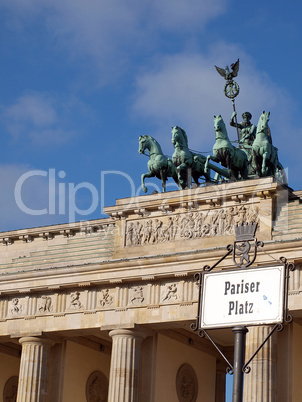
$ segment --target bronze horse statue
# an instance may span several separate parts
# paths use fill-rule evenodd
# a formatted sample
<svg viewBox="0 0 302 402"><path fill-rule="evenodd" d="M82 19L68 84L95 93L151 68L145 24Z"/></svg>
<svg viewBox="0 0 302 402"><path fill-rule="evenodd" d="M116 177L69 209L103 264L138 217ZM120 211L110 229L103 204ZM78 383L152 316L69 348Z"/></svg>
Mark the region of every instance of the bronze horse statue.
<svg viewBox="0 0 302 402"><path fill-rule="evenodd" d="M274 176L284 184L287 184L287 180L285 172L283 167L279 161L278 156L278 149L273 146L270 134L269 133L268 123L270 116L270 112L263 111L259 119L256 132L256 136L252 146L253 156L253 163L255 166L257 174L261 177Z"/></svg>
<svg viewBox="0 0 302 402"><path fill-rule="evenodd" d="M205 165L207 161L206 157L202 155L192 152L188 147L188 140L186 132L178 126L174 126L172 129L172 142L174 146L175 150L172 156L172 160L177 169L179 186L183 189L190 186L190 175L197 186L199 185L199 178L203 176L207 184L212 181L210 173L205 169ZM221 169L211 164L208 164L208 167L216 172L218 175L227 176L227 172L223 169Z"/></svg>
<svg viewBox="0 0 302 402"><path fill-rule="evenodd" d="M212 160L216 162L220 162L222 166L226 167L228 171L229 178L235 178L236 180L243 179L247 179L248 175L248 162L247 155L240 149L233 146L228 137L228 136L225 124L221 115L217 115L219 116L214 116L215 142L213 149L213 155L207 155L206 169L208 168L209 160Z"/></svg>
<svg viewBox="0 0 302 402"><path fill-rule="evenodd" d="M147 148L149 151L149 160L147 165L150 172L141 175L141 182L142 188L145 193L147 192L147 188L144 183L145 178L156 177L162 181L163 192L167 191L166 190L166 182L168 179L168 177L172 177L178 185L178 177L177 173L176 168L172 162L169 158L163 154L162 150L158 142L152 137L148 135L143 135L139 137L139 153L144 155Z"/></svg>
<svg viewBox="0 0 302 402"><path fill-rule="evenodd" d="M198 180L200 176L204 176L207 182L211 181L210 173L204 172L204 165L207 159L201 155L195 154L189 150L188 145L188 140L186 132L178 126L174 126L172 129L172 137L171 141L174 146L175 150L172 156L172 160L177 169L178 176L178 180L180 187L184 189L190 185L189 181L190 173L196 185L200 185Z"/></svg>

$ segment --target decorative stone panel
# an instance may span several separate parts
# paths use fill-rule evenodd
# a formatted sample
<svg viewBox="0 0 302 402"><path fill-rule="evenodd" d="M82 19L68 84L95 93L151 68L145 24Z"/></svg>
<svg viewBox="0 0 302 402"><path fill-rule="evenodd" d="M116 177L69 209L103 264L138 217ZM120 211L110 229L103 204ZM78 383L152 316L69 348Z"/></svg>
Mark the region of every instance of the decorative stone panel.
<svg viewBox="0 0 302 402"><path fill-rule="evenodd" d="M196 302L198 298L198 287L195 280L192 275L192 277L159 280L153 279L137 281L132 283L119 283L115 285L94 287L90 286L69 290L62 290L45 293L36 293L23 295L13 296L0 300L0 321L10 320L31 317L29 318L48 316L60 316L68 314L82 313L111 310L125 310L139 308L148 308L156 306L160 307L171 304L183 304Z"/></svg>
<svg viewBox="0 0 302 402"><path fill-rule="evenodd" d="M206 237L210 237L230 235L234 235L234 225L246 222L259 222L258 214L259 210L257 206L240 204L225 208L220 208L198 211L191 211L186 213L176 214L169 216L163 216L147 219L127 220L125 234L125 246L134 246L149 245L173 241L179 241Z"/></svg>

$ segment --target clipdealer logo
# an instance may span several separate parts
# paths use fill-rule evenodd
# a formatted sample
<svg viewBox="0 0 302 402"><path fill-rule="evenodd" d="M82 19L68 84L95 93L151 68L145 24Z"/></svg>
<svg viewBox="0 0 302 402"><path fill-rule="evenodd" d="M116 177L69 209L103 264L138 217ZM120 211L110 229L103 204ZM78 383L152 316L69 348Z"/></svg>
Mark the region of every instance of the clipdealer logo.
<svg viewBox="0 0 302 402"><path fill-rule="evenodd" d="M100 207L101 212L105 204L105 195L106 185L110 181L108 176L116 175L120 176L130 184L131 195L130 200L139 194L141 187L136 190L134 182L130 176L126 172L112 170L100 172L100 187L99 189L93 184L86 181L75 184L75 183L63 181L66 177L66 172L62 170L57 172L53 167L48 170L31 170L21 175L15 184L14 195L15 201L18 207L23 213L34 216L39 216L48 214L53 215L57 214L62 215L68 214L69 222L75 221L76 215L85 216L92 214ZM47 191L48 195L45 207L40 209L33 209L29 201L25 202L25 189L27 182L38 177L44 177L48 182L45 188L44 186L42 191ZM85 208L79 207L80 191L84 190L90 194L90 204ZM41 188L37 188L37 191L41 191Z"/></svg>

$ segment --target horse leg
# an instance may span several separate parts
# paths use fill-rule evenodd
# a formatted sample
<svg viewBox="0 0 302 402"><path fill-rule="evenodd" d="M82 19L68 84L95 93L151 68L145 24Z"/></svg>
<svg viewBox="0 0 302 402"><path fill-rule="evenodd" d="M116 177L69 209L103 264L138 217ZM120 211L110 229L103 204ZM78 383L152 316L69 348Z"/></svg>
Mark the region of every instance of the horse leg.
<svg viewBox="0 0 302 402"><path fill-rule="evenodd" d="M187 180L186 174L187 166L184 164L182 164L177 167L178 175L178 179L179 185L181 189L185 189L187 185L187 183L186 178Z"/></svg>
<svg viewBox="0 0 302 402"><path fill-rule="evenodd" d="M268 171L267 162L269 161L269 157L268 152L264 152L263 154L262 161L262 168L261 170L262 176L267 176Z"/></svg>
<svg viewBox="0 0 302 402"><path fill-rule="evenodd" d="M248 164L246 163L245 162L240 172L241 177L244 181L245 180L248 178Z"/></svg>
<svg viewBox="0 0 302 402"><path fill-rule="evenodd" d="M204 174L207 173L209 173L210 169L208 165L209 165L210 160L214 161L214 162L218 163L220 162L220 158L216 156L212 155L208 155L206 158L206 161L204 165Z"/></svg>
<svg viewBox="0 0 302 402"><path fill-rule="evenodd" d="M186 170L187 176L186 180L187 182L187 187L189 188L191 187L192 179L192 170L191 168L187 168L187 172Z"/></svg>
<svg viewBox="0 0 302 402"><path fill-rule="evenodd" d="M141 175L141 185L144 192L146 193L148 190L144 183L145 179L146 178L150 178L155 176L152 172L148 171L150 172Z"/></svg>
<svg viewBox="0 0 302 402"><path fill-rule="evenodd" d="M209 169L208 166L209 162L212 158L213 161L213 157L210 156L212 155L208 155L206 159L206 161L204 167L204 172L207 173L208 173Z"/></svg>
<svg viewBox="0 0 302 402"><path fill-rule="evenodd" d="M163 192L166 192L166 187L167 175L161 168L160 172L160 176L162 181L162 184Z"/></svg>
<svg viewBox="0 0 302 402"><path fill-rule="evenodd" d="M258 176L261 176L261 172L259 160L258 154L256 153L254 149L253 150L253 158L255 166L255 169Z"/></svg>
<svg viewBox="0 0 302 402"><path fill-rule="evenodd" d="M225 153L224 157L225 157L226 166L230 176L231 181L234 176L236 180L236 175L233 173L235 173L232 169L231 160L231 156L229 150L226 150Z"/></svg>

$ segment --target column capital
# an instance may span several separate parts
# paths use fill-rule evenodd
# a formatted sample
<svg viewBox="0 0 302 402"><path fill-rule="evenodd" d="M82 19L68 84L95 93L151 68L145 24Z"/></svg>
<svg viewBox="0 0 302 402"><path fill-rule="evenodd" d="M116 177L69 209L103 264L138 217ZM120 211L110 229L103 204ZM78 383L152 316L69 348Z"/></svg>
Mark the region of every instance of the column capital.
<svg viewBox="0 0 302 402"><path fill-rule="evenodd" d="M147 331L139 329L114 329L109 332L110 337L116 337L120 336L123 337L138 338L143 340L144 339L148 336L149 336L152 334L148 331Z"/></svg>
<svg viewBox="0 0 302 402"><path fill-rule="evenodd" d="M19 339L19 343L22 345L27 343L30 344L36 344L48 346L52 347L55 343L56 342L51 339L42 337L28 336L27 337L23 337Z"/></svg>

